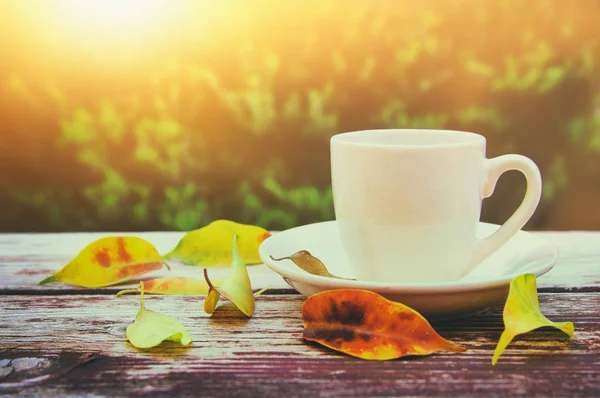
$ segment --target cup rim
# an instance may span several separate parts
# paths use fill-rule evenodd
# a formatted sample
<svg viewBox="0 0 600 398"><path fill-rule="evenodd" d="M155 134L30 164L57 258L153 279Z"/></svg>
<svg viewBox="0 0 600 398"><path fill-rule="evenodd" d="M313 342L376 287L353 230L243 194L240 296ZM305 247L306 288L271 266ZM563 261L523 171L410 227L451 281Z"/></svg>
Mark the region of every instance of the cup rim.
<svg viewBox="0 0 600 398"><path fill-rule="evenodd" d="M478 146L487 144L484 136L475 133L457 130L437 129L367 129L340 133L332 136L330 140L331 145L335 143L360 147L410 148L416 148L420 149L433 148L448 148ZM355 138L370 135L376 135L381 136L381 133L399 135L414 135L415 133L433 135L450 135L463 137L461 140L436 143L387 143L365 140L358 140Z"/></svg>

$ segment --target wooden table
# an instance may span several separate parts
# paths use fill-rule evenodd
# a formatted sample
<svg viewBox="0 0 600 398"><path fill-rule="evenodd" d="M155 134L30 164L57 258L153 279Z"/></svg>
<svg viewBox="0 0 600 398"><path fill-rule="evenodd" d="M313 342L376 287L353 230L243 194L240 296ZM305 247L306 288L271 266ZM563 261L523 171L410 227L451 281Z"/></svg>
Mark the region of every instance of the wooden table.
<svg viewBox="0 0 600 398"><path fill-rule="evenodd" d="M574 321L576 331L572 340L552 330L541 330L516 338L494 368L489 362L503 327L501 305L469 318L434 325L440 335L469 348L464 354L441 354L388 361L365 361L341 354L302 340L301 306L305 298L292 290L278 276L262 265L249 268L254 289L271 286L267 293L257 298L255 315L248 320L230 305L221 306L212 317L203 313L203 297L179 296L147 296L146 307L174 317L186 326L195 341L187 348L169 342L148 351L137 350L125 340L125 327L132 322L138 310L138 296L114 296L124 286L88 290L60 284L37 286L38 281L61 267L89 242L105 234L0 234L0 292L2 303L0 313L0 395L47 396L137 395L168 396L192 395L199 396L396 396L401 395L486 396L499 395L524 396L600 396L600 232L543 232L538 234L558 247L561 256L554 269L537 281L542 311L553 321ZM182 233L143 233L138 235L148 239L162 252L172 249ZM201 268L178 266L169 274L201 277ZM163 275L167 271L158 271L147 278Z"/></svg>

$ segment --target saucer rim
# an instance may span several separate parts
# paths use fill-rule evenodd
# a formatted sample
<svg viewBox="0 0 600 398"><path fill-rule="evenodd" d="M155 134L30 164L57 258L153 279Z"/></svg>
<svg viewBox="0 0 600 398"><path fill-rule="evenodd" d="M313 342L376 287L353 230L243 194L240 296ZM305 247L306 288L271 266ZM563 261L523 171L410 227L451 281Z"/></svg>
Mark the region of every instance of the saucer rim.
<svg viewBox="0 0 600 398"><path fill-rule="evenodd" d="M271 260L267 251L282 234L309 227L322 226L337 223L333 220L302 225L279 232L267 239L260 245L259 250L260 258L267 267L283 277L293 281L308 284L316 287L330 289L337 288L375 290L382 293L405 294L412 294L416 295L432 293L458 293L468 291L475 291L500 287L508 284L517 276L522 274L517 270L496 279L466 281L428 282L411 283L407 282L392 282L360 281L344 279L339 279L311 274L299 268L294 270L282 265L277 264ZM519 229L516 235L525 235L543 245L552 252L552 256L541 264L529 269L527 273L531 273L539 277L550 271L554 266L559 254L557 248L541 237ZM497 224L482 222L478 223L486 226L500 228Z"/></svg>

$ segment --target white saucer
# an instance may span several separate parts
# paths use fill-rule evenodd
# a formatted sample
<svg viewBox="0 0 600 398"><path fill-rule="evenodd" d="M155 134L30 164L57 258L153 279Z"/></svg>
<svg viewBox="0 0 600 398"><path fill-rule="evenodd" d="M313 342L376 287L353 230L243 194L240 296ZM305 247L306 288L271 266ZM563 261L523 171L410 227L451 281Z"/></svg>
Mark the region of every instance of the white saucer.
<svg viewBox="0 0 600 398"><path fill-rule="evenodd" d="M289 260L273 261L270 256L277 258L288 256L300 250L307 250L322 261L331 273L342 277L353 278L346 255L342 247L335 220L302 226L278 233L267 239L259 248L260 257L268 267L282 276L287 283L299 292L307 296L326 290L345 288L370 290L378 293L391 300L403 303L430 317L447 318L467 315L504 302L507 296L510 281L519 274L532 273L539 277L552 269L557 257L557 249L539 237L520 230L511 240L479 265L473 272L457 281L434 283L401 283L373 282L338 279L314 275L302 270ZM485 238L500 227L494 224L479 223L478 238Z"/></svg>

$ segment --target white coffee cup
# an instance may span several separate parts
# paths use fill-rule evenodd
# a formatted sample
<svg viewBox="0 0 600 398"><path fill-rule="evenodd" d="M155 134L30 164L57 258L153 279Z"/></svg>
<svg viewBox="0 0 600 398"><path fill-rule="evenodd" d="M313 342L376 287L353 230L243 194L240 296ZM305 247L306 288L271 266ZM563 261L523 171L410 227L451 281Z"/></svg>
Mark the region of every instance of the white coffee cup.
<svg viewBox="0 0 600 398"><path fill-rule="evenodd" d="M539 170L533 161L521 155L505 155L486 160L486 141L483 136L465 132L442 130L391 130L357 131L335 135L331 139L332 183L336 218L343 246L358 280L390 282L435 282L454 281L471 271L479 263L509 240L531 217L540 200L542 184ZM522 204L497 232L483 240L476 239L476 230L480 216L482 200L492 194L499 176L507 170L520 170L527 178L527 190Z"/></svg>

